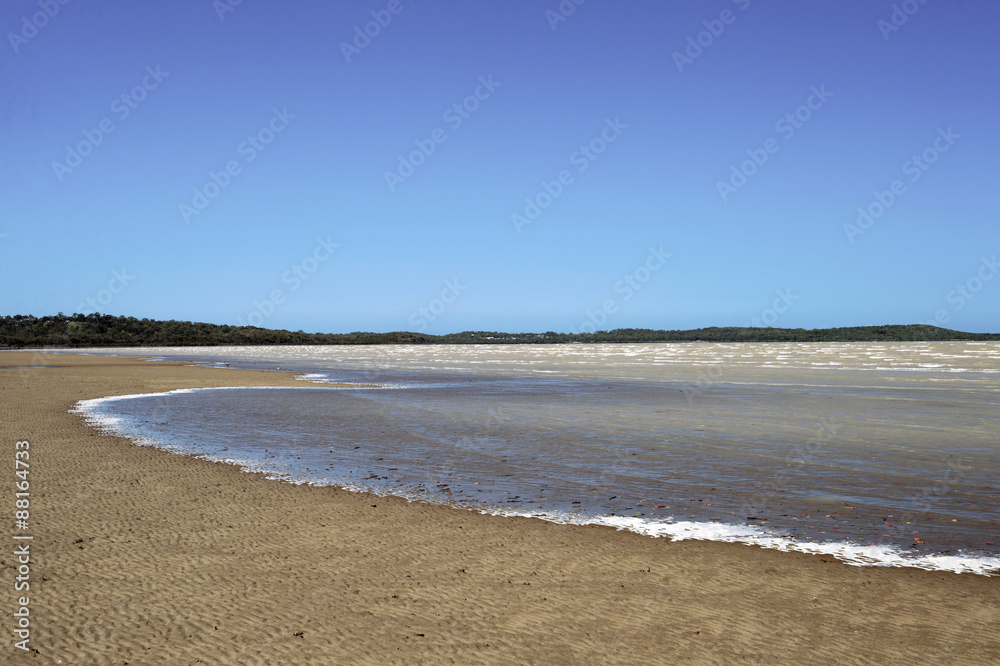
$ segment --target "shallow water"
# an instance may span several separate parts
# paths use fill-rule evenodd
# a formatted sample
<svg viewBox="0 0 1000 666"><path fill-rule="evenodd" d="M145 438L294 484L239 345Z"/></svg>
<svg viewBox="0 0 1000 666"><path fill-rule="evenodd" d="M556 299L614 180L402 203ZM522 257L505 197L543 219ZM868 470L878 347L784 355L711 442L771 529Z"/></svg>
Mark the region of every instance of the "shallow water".
<svg viewBox="0 0 1000 666"><path fill-rule="evenodd" d="M981 570L1000 562L974 559L1000 555L996 542L1000 521L1000 426L1000 345L994 343L650 344L628 345L250 348L155 350L158 357L302 372L304 388L203 390L85 404L91 419L148 443L236 463L286 479L388 493L504 513L544 515L547 519L610 524L646 533L759 542L772 547L828 551L855 563L909 564L956 570ZM347 390L321 386L337 380L378 386Z"/></svg>

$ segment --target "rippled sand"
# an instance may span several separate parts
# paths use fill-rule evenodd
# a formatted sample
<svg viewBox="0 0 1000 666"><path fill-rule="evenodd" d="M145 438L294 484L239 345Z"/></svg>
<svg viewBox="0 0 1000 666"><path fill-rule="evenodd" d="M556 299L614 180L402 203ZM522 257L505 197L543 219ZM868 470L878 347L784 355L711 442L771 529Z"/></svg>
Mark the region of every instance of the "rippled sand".
<svg viewBox="0 0 1000 666"><path fill-rule="evenodd" d="M129 359L4 352L0 366L50 366L40 369L0 370L0 431L5 442L30 439L37 506L31 510L35 550L30 596L34 648L17 663L431 663L793 663L810 664L933 663L982 664L1000 661L998 578L916 570L849 567L828 558L709 542L672 542L609 529L502 518L394 498L268 481L233 467L138 446L125 439L100 436L68 410L81 399L209 386L302 385L285 375L237 370L222 371ZM11 484L1 484L0 501L11 506Z"/></svg>

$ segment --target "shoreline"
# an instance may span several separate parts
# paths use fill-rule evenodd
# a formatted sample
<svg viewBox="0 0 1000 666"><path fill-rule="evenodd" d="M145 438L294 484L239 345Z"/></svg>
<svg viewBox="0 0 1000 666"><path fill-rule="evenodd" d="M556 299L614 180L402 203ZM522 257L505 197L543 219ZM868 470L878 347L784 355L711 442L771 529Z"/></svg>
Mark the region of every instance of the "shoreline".
<svg viewBox="0 0 1000 666"><path fill-rule="evenodd" d="M290 663L519 662L548 663L753 663L759 661L811 663L868 663L907 658L918 663L983 662L1000 659L1000 578L906 569L847 566L829 557L777 551L731 543L655 539L606 527L568 525L489 515L391 497L271 481L231 465L174 454L98 433L69 411L78 400L186 388L225 386L304 386L294 373L233 369L220 373L184 362L147 362L141 358L12 351L0 356L3 365L46 367L0 371L4 440L13 467L15 441L31 441L32 523L31 647L37 663L131 661L194 663L198 658L238 664L270 659ZM13 479L0 487L2 502L13 508Z"/></svg>
<svg viewBox="0 0 1000 666"><path fill-rule="evenodd" d="M367 475L332 481L322 472L295 466L298 459L284 458L271 461L244 451L234 458L227 445L221 451L191 443L184 445L168 444L143 434L133 426L124 426L101 410L107 403L204 391L318 391L348 389L378 388L370 385L307 381L314 375L293 372L301 385L287 386L204 388L177 389L171 392L105 397L77 402L72 411L103 435L126 437L135 442L169 452L233 465L245 472L262 473L268 480L317 486L330 486L380 497L390 496L498 516L533 518L559 524L603 525L652 537L667 537L673 540L702 540L756 545L766 549L824 555L855 566L888 566L991 576L1000 575L1000 559L997 555L972 551L917 552L905 550L901 544L853 542L845 536L825 540L803 539L760 525L726 522L715 519L685 518L619 515L592 508L587 512L576 507L564 508L533 502L515 507L499 502L490 503L468 498L463 502L449 495L431 493L419 483L417 487L381 487L367 482L378 474L369 468ZM398 470L401 463L395 460L387 464ZM204 367L219 368L218 363L205 362ZM416 468L405 468L407 474L417 473ZM928 543L925 530L923 536L922 546Z"/></svg>

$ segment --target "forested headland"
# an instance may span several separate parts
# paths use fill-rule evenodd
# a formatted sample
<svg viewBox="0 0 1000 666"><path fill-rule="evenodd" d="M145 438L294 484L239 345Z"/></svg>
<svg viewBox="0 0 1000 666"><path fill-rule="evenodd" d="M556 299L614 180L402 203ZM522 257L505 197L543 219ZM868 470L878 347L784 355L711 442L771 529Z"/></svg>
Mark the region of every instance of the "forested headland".
<svg viewBox="0 0 1000 666"><path fill-rule="evenodd" d="M442 335L402 332L315 333L170 320L166 321L97 314L57 315L51 316L16 315L0 317L0 348L151 346L408 344L556 344L579 343L676 342L843 342L866 341L1000 341L1000 334L968 333L923 324L804 329L737 327L713 327L687 330L619 329L589 333L511 333L492 331L471 331Z"/></svg>

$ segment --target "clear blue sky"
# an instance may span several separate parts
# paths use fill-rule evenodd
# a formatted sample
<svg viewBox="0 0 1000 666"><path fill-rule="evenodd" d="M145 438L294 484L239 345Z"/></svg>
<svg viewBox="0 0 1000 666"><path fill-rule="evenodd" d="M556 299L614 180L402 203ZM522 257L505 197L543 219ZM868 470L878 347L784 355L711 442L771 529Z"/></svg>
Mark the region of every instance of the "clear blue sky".
<svg viewBox="0 0 1000 666"><path fill-rule="evenodd" d="M677 328L754 323L801 328L929 321L960 330L1000 332L1000 201L998 197L1000 4L986 0L902 2L874 1L821 2L742 0L686 2L368 0L347 2L155 1L12 0L3 4L0 193L0 314L93 312L319 331L585 330L630 327Z"/></svg>

